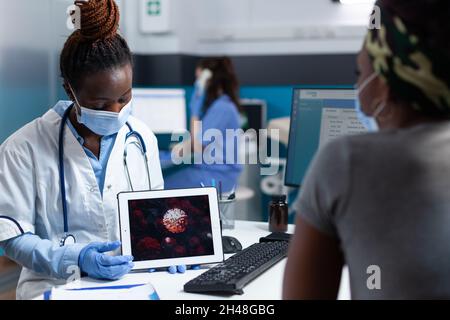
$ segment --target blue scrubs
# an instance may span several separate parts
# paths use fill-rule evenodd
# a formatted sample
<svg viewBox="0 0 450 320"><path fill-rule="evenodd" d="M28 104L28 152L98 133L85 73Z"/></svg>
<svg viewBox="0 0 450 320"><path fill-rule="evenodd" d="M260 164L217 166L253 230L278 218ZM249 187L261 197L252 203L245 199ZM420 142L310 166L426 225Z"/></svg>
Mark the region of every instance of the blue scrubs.
<svg viewBox="0 0 450 320"><path fill-rule="evenodd" d="M237 107L227 95L223 95L214 102L201 119L203 135L209 129L215 129L221 132L225 142L220 146L221 151L221 156L217 157L213 151L212 156L214 159L223 158L223 164L208 164L203 161L201 164L194 164L186 166L174 173L164 176L165 186L166 189L200 187L202 183L206 186L211 186L214 179L218 188L219 180L222 184L222 192L228 192L237 187L239 176L242 170L242 166L237 163L237 153L238 147L236 138L231 141L227 141L226 136L226 129L236 130L241 128L240 123L240 116ZM234 160L232 164L226 164L227 154L227 144L233 144ZM206 146L212 141L203 138L203 145ZM232 149L229 145L228 149Z"/></svg>

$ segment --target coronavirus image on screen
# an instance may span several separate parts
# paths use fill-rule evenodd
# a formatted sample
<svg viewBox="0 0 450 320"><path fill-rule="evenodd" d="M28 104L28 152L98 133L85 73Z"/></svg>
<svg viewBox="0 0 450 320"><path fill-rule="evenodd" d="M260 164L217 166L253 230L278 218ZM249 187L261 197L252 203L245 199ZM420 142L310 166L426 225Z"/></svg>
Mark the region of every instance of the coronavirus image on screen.
<svg viewBox="0 0 450 320"><path fill-rule="evenodd" d="M171 258L210 255L214 254L211 225L209 200L207 195L186 197L131 200L129 202L131 241L132 253L136 261L151 260Z"/></svg>

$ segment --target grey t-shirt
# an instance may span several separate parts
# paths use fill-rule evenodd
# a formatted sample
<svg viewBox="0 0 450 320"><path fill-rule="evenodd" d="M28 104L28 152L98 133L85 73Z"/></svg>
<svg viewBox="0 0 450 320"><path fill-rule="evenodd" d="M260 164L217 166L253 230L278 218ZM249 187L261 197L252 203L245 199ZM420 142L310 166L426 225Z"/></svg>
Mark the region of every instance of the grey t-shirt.
<svg viewBox="0 0 450 320"><path fill-rule="evenodd" d="M413 299L450 298L450 121L436 124L425 124L408 129L383 131L378 133L339 138L322 147L313 161L305 179L296 207L298 214L320 231L339 239L350 274L352 299ZM367 283L368 277L378 273L371 270L368 274L368 267L373 265L380 267L380 289L369 289ZM369 284L376 284L376 278L371 278Z"/></svg>

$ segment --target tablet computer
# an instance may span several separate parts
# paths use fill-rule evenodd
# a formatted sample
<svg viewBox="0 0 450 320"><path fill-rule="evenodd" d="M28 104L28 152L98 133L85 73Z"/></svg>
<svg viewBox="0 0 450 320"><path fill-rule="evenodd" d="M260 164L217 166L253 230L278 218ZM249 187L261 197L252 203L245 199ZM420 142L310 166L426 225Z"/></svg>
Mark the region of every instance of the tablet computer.
<svg viewBox="0 0 450 320"><path fill-rule="evenodd" d="M164 267L175 265L193 265L222 262L224 258L222 243L217 192L215 188L195 188L191 189L164 190L136 192L125 192L118 195L120 222L120 229L123 255L130 255L134 257L135 270Z"/></svg>

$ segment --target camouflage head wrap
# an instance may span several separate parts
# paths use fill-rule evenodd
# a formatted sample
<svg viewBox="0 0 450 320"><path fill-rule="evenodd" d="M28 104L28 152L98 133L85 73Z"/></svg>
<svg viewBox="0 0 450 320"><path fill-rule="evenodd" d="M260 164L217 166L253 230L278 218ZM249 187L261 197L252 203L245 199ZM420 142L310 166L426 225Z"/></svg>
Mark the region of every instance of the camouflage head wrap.
<svg viewBox="0 0 450 320"><path fill-rule="evenodd" d="M373 64L374 69L386 82L396 96L416 110L425 114L442 117L450 117L450 58L443 53L428 48L419 37L409 32L407 26L399 17L383 7L382 2L378 1L377 5L381 8L381 28L370 30L366 38L365 45ZM432 19L432 17L424 17L424 19Z"/></svg>

